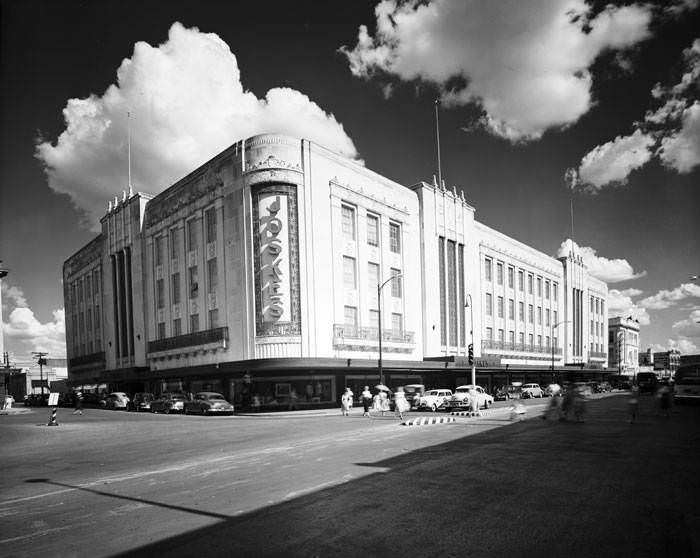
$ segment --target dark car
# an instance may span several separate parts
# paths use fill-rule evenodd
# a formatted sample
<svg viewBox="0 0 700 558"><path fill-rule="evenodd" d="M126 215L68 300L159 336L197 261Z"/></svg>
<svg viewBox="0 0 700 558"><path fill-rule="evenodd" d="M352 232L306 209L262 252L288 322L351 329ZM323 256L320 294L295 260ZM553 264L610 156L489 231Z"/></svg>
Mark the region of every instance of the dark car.
<svg viewBox="0 0 700 558"><path fill-rule="evenodd" d="M234 412L234 406L226 400L221 394L214 392L197 392L192 400L185 402L184 409L184 414L215 415L232 415Z"/></svg>
<svg viewBox="0 0 700 558"><path fill-rule="evenodd" d="M150 408L151 412L156 413L161 412L165 414L176 413L184 413L184 405L188 398L184 394L176 393L165 393L151 402Z"/></svg>
<svg viewBox="0 0 700 558"><path fill-rule="evenodd" d="M134 394L134 396L129 403L129 410L138 412L143 411L151 411L151 403L154 401L155 397L152 393L144 392L138 392Z"/></svg>
<svg viewBox="0 0 700 558"><path fill-rule="evenodd" d="M641 372L637 374L636 379L640 392L647 392L654 393L657 388L658 381L655 373L651 372Z"/></svg>

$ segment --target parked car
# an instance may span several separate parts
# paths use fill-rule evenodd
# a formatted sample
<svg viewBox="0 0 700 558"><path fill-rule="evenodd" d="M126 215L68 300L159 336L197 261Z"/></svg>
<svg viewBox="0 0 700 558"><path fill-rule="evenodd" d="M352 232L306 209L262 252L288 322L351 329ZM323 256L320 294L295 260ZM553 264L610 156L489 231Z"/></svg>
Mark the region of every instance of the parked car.
<svg viewBox="0 0 700 558"><path fill-rule="evenodd" d="M647 392L654 393L656 390L658 381L655 373L651 372L638 372L636 379L640 392Z"/></svg>
<svg viewBox="0 0 700 558"><path fill-rule="evenodd" d="M426 392L420 398L417 406L420 409L429 409L434 412L444 407L445 402L453 395L452 391L448 389L434 389Z"/></svg>
<svg viewBox="0 0 700 558"><path fill-rule="evenodd" d="M598 388L600 393L603 393L612 391L612 387L609 382L605 381L603 381L598 383Z"/></svg>
<svg viewBox="0 0 700 558"><path fill-rule="evenodd" d="M144 392L136 392L134 396L129 403L129 410L138 412L143 411L150 411L152 402L155 398L152 393Z"/></svg>
<svg viewBox="0 0 700 558"><path fill-rule="evenodd" d="M184 405L187 400L185 395L178 393L163 393L162 395L151 402L150 408L151 412L156 413L161 412L166 414L173 413L184 413Z"/></svg>
<svg viewBox="0 0 700 558"><path fill-rule="evenodd" d="M540 398L544 397L544 392L539 384L533 383L527 383L522 385L521 392L521 396L523 399L528 398Z"/></svg>
<svg viewBox="0 0 700 558"><path fill-rule="evenodd" d="M227 414L232 415L234 412L234 406L226 400L221 394L213 392L199 392L194 395L194 400L186 401L184 407L184 414L214 415L222 415Z"/></svg>
<svg viewBox="0 0 700 558"><path fill-rule="evenodd" d="M130 401L128 396L123 392L112 392L106 396L103 400L103 404L106 409L117 410L126 410Z"/></svg>
<svg viewBox="0 0 700 558"><path fill-rule="evenodd" d="M494 398L495 401L501 401L513 399L517 399L521 398L521 390L519 386L511 385L507 385L500 388L499 387L496 391Z"/></svg>
<svg viewBox="0 0 700 558"><path fill-rule="evenodd" d="M471 397L473 396L477 398L478 407L488 409L493 404L494 399L491 395L487 394L481 386L470 385L466 385L458 386L451 398L446 401L444 405L446 410L460 409L467 410L471 408Z"/></svg>
<svg viewBox="0 0 700 558"><path fill-rule="evenodd" d="M24 397L24 406L48 406L48 394L30 394Z"/></svg>
<svg viewBox="0 0 700 558"><path fill-rule="evenodd" d="M406 400L410 404L411 408L417 408L419 404L421 398L424 394L426 390L425 385L421 384L409 384L404 386L404 391Z"/></svg>

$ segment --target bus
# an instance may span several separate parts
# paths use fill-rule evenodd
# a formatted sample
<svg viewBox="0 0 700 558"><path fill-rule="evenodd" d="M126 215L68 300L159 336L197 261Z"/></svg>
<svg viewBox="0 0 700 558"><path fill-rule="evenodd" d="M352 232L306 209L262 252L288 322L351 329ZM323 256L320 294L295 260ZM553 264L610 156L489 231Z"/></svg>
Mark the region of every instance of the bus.
<svg viewBox="0 0 700 558"><path fill-rule="evenodd" d="M700 401L700 365L686 365L678 368L675 374L674 399L675 402Z"/></svg>

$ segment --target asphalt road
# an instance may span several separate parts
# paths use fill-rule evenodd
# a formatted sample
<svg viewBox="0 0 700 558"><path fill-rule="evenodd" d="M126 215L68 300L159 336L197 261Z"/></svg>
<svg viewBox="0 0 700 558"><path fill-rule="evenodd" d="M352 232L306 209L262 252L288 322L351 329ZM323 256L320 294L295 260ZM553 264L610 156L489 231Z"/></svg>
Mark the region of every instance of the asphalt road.
<svg viewBox="0 0 700 558"><path fill-rule="evenodd" d="M32 414L0 417L0 441L3 451L0 485L0 556L393 556L700 556L700 407L674 407L671 418L656 415L651 396L643 398L638 423L628 424L625 394L589 400L584 424L542 421L538 417L543 401L530 401L527 421L510 423L507 409L494 410L482 418L458 418L455 424L403 427L393 418L342 417L337 410L326 414L290 413L274 416L198 417L148 415L88 409L82 417L59 409L59 427L47 427L48 409L36 409Z"/></svg>

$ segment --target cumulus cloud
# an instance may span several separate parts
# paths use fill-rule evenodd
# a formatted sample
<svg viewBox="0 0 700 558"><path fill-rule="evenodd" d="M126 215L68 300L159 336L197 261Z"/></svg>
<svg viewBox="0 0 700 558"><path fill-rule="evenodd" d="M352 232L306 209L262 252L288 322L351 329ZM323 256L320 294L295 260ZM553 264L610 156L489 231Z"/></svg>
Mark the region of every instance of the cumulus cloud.
<svg viewBox="0 0 700 558"><path fill-rule="evenodd" d="M696 100L700 92L700 39L696 39L691 46L683 51L684 69L679 82L671 86L663 86L658 82L652 89L651 96L662 104L655 110L647 111L642 122L636 123L634 133L597 146L585 155L577 169L568 169L565 179L570 188L595 193L604 187L625 184L631 171L639 168L655 157L666 167L680 173L688 173L700 164L700 101ZM685 10L697 7L688 2L677 8Z"/></svg>
<svg viewBox="0 0 700 558"><path fill-rule="evenodd" d="M175 23L170 29L167 41L156 48L142 41L135 45L132 57L123 60L117 72L116 83L109 86L101 96L93 94L86 98L69 100L63 112L66 128L55 143L39 140L35 154L43 164L51 189L69 195L76 207L84 211L89 222L95 227L105 211L107 201L128 188L127 151L127 128L131 127L132 179L135 189L155 193L159 192L236 141L258 133L277 132L310 139L351 158L357 155L354 144L332 114L327 113L301 92L288 88L272 88L262 99L245 90L236 58L226 43L215 34L207 33Z"/></svg>
<svg viewBox="0 0 700 558"><path fill-rule="evenodd" d="M672 290L662 290L652 296L643 299L638 303L644 308L656 310L666 309L676 305L683 300L689 299L700 298L700 285L692 283L685 283Z"/></svg>
<svg viewBox="0 0 700 558"><path fill-rule="evenodd" d="M636 279L646 276L646 271L636 273L631 265L624 259L610 259L597 255L597 251L590 247L581 247L570 239L566 239L560 246L557 253L557 257L566 257L572 250L576 255L581 256L590 274L607 283L614 283Z"/></svg>
<svg viewBox="0 0 700 558"><path fill-rule="evenodd" d="M458 105L476 103L484 110L482 124L493 133L513 141L538 139L547 129L567 126L575 122L590 109L594 102L591 91L593 80L590 68L600 54L609 50L624 50L649 37L652 10L648 5L608 6L595 15L585 0L553 0L484 2L479 0L435 0L430 2L383 0L375 8L376 32L373 37L365 24L360 27L355 48L340 48L348 60L351 72L358 77L388 79L395 77L403 81L420 80L437 85L441 89L443 101Z"/></svg>
<svg viewBox="0 0 700 558"><path fill-rule="evenodd" d="M679 336L685 338L693 338L700 341L700 309L696 309L692 311L687 319L681 320L674 323L672 327L673 332Z"/></svg>
<svg viewBox="0 0 700 558"><path fill-rule="evenodd" d="M645 309L638 306L631 298L642 294L642 291L637 289L629 289L623 290L609 289L607 300L608 308L608 317L631 317L639 322L643 326L649 325L651 321L648 313Z"/></svg>
<svg viewBox="0 0 700 558"><path fill-rule="evenodd" d="M7 321L3 321L2 328L6 351L13 353L17 357L30 355L32 351L48 352L51 357L61 358L66 356L65 333L65 313L63 308L52 311L52 320L45 323L40 322L29 307L26 299L21 289L16 287L7 287L3 282L2 291L4 308L7 294L7 306L11 309L6 317Z"/></svg>

